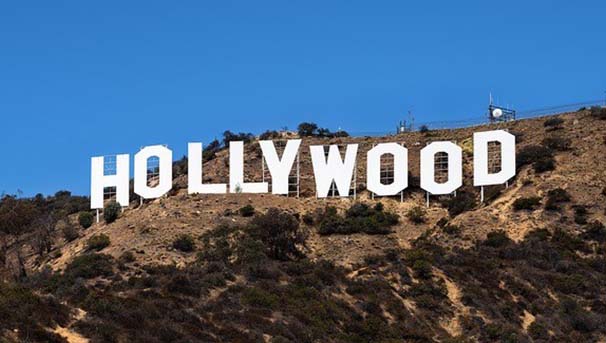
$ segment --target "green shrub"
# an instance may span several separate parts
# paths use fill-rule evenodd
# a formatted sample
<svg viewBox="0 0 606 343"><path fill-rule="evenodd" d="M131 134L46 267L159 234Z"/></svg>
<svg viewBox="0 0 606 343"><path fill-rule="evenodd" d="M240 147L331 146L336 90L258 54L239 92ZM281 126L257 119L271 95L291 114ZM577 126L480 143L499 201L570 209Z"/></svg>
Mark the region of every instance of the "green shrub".
<svg viewBox="0 0 606 343"><path fill-rule="evenodd" d="M554 170L555 168L555 161L553 157L547 157L539 159L533 163L533 168L536 173L541 173Z"/></svg>
<svg viewBox="0 0 606 343"><path fill-rule="evenodd" d="M91 251L99 251L105 248L110 245L110 239L107 235L103 234L98 234L100 235L95 235L89 238L87 242L87 246L86 250Z"/></svg>
<svg viewBox="0 0 606 343"><path fill-rule="evenodd" d="M259 140L269 140L274 139L280 137L280 133L274 130L266 130L266 131L262 133L259 137Z"/></svg>
<svg viewBox="0 0 606 343"><path fill-rule="evenodd" d="M569 150L571 145L571 141L570 139L559 136L549 136L551 137L546 137L542 142L543 145L555 151L564 151Z"/></svg>
<svg viewBox="0 0 606 343"><path fill-rule="evenodd" d="M172 246L175 249L184 252L190 252L194 250L195 248L195 244L194 239L190 236L192 235L185 234L181 234L173 241Z"/></svg>
<svg viewBox="0 0 606 343"><path fill-rule="evenodd" d="M301 137L310 137L315 135L318 128L318 125L314 123L303 122L298 125L298 135Z"/></svg>
<svg viewBox="0 0 606 343"><path fill-rule="evenodd" d="M556 117L552 118L550 118L544 121L544 127L551 128L558 127L564 123L564 120L560 118Z"/></svg>
<svg viewBox="0 0 606 343"><path fill-rule="evenodd" d="M517 199L513 202L513 208L515 211L526 210L533 210L537 208L540 204L541 197L522 197Z"/></svg>
<svg viewBox="0 0 606 343"><path fill-rule="evenodd" d="M496 248L504 246L512 242L510 238L507 235L505 231L499 230L498 231L494 231L487 234L487 237L483 244Z"/></svg>
<svg viewBox="0 0 606 343"><path fill-rule="evenodd" d="M412 266L412 270L414 271L416 277L423 279L430 279L432 276L432 267L430 263L426 260L419 259L414 262Z"/></svg>
<svg viewBox="0 0 606 343"><path fill-rule="evenodd" d="M363 203L355 203L347 210L344 217L339 215L334 207L328 207L324 212L320 220L318 231L322 235L337 234L365 233L370 234L387 234L392 232L390 228L399 222L399 217L394 213L385 211L382 204L378 203L371 207Z"/></svg>
<svg viewBox="0 0 606 343"><path fill-rule="evenodd" d="M80 213L78 217L79 224L85 229L89 228L93 224L94 220L94 216L89 212L87 211L80 212Z"/></svg>
<svg viewBox="0 0 606 343"><path fill-rule="evenodd" d="M419 206L415 206L408 211L406 215L408 219L412 222L416 224L424 223L427 220L426 215L427 213L425 209Z"/></svg>
<svg viewBox="0 0 606 343"><path fill-rule="evenodd" d="M309 226L310 226L314 225L315 219L314 221L314 216L310 213L305 213L302 217L302 219L303 223Z"/></svg>
<svg viewBox="0 0 606 343"><path fill-rule="evenodd" d="M553 151L547 147L538 145L531 145L521 148L517 155L516 160L517 166L519 168L525 165L531 164L538 160L552 158L553 156Z"/></svg>
<svg viewBox="0 0 606 343"><path fill-rule="evenodd" d="M260 241L267 247L267 255L272 258L280 260L288 260L292 258L304 256L300 248L305 247L307 236L307 232L301 228L298 221L293 215L275 208L270 208L265 214L259 215L254 217L248 229L248 232L252 238Z"/></svg>
<svg viewBox="0 0 606 343"><path fill-rule="evenodd" d="M79 237L79 233L77 229L73 226L69 224L66 225L66 226L62 228L62 232L64 239L68 242L69 242L73 241Z"/></svg>
<svg viewBox="0 0 606 343"><path fill-rule="evenodd" d="M550 210L559 210L560 208L559 204L565 202L570 202L571 198L568 192L561 188L556 188L548 191L547 196L547 200L545 204L545 209Z"/></svg>
<svg viewBox="0 0 606 343"><path fill-rule="evenodd" d="M574 211L574 222L580 225L584 225L587 224L587 220L588 212L587 207L583 205L576 205L573 207Z"/></svg>
<svg viewBox="0 0 606 343"><path fill-rule="evenodd" d="M136 259L134 255L131 251L125 251L125 252L121 254L119 258L119 262L124 263L131 263L135 261Z"/></svg>
<svg viewBox="0 0 606 343"><path fill-rule="evenodd" d="M242 297L242 301L249 306L265 308L271 308L277 305L279 301L277 296L268 292L264 289L255 287L251 287L244 290Z"/></svg>
<svg viewBox="0 0 606 343"><path fill-rule="evenodd" d="M444 204L448 210L450 216L453 217L464 212L471 210L477 205L476 198L471 192L459 191L456 196L452 197L444 203Z"/></svg>
<svg viewBox="0 0 606 343"><path fill-rule="evenodd" d="M445 225L442 229L444 232L450 235L456 235L460 234L461 230L460 226L449 224L447 225Z"/></svg>
<svg viewBox="0 0 606 343"><path fill-rule="evenodd" d="M429 129L427 125L421 125L419 128L419 132L421 133L425 133L429 132Z"/></svg>
<svg viewBox="0 0 606 343"><path fill-rule="evenodd" d="M593 240L601 243L606 242L606 231L605 226L601 222L596 220L589 224L585 227L583 237L586 239Z"/></svg>
<svg viewBox="0 0 606 343"><path fill-rule="evenodd" d="M117 202L113 201L107 204L104 209L103 214L105 222L109 224L110 223L114 222L119 216L121 211L121 206Z"/></svg>
<svg viewBox="0 0 606 343"><path fill-rule="evenodd" d="M108 255L91 253L93 254L86 254L76 257L66 268L65 273L70 276L76 278L83 278L88 279L103 276L107 277L113 275L113 258Z"/></svg>
<svg viewBox="0 0 606 343"><path fill-rule="evenodd" d="M239 209L239 212L242 217L251 217L255 214L255 210L253 206L249 204L247 204Z"/></svg>

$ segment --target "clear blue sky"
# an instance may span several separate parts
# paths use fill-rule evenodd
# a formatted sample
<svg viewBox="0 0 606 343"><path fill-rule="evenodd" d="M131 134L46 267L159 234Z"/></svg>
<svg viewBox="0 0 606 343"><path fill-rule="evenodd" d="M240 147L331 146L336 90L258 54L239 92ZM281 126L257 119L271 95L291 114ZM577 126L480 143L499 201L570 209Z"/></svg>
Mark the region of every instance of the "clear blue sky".
<svg viewBox="0 0 606 343"><path fill-rule="evenodd" d="M14 193L20 188L26 196L64 189L88 196L90 156L120 153L135 153L141 146L163 142L175 150L175 159L185 154L187 141L209 141L227 129L257 133L267 128L295 127L300 121L313 121L332 130L340 127L352 132L390 131L411 107L420 121L449 120L483 115L490 90L503 102L524 109L602 98L606 89L606 1L523 1L414 1L172 1L5 1L0 4L0 114L2 131L0 135L0 191Z"/></svg>

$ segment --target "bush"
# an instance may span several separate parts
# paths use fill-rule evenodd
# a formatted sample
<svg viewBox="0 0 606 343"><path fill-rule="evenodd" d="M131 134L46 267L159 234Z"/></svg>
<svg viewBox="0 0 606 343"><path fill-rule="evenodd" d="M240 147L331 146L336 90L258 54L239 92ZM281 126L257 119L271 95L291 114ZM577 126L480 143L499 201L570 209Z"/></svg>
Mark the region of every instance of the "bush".
<svg viewBox="0 0 606 343"><path fill-rule="evenodd" d="M430 279L432 276L432 267L430 263L426 260L421 259L414 261L412 268L414 272L416 277L423 279Z"/></svg>
<svg viewBox="0 0 606 343"><path fill-rule="evenodd" d="M94 250L95 251L99 251L105 248L110 245L110 239L107 235L103 234L98 234L100 235L95 235L89 238L87 242L87 246L86 250L90 251Z"/></svg>
<svg viewBox="0 0 606 343"><path fill-rule="evenodd" d="M89 212L88 211L84 211L79 213L78 220L79 224L85 229L89 228L93 224L94 220L94 216Z"/></svg>
<svg viewBox="0 0 606 343"><path fill-rule="evenodd" d="M547 200L545 204L545 209L550 210L559 210L560 208L559 203L567 202L571 200L569 193L565 190L561 188L557 188L552 190L548 191L547 196Z"/></svg>
<svg viewBox="0 0 606 343"><path fill-rule="evenodd" d="M392 232L390 227L399 222L399 217L394 213L384 211L383 205L379 203L372 207L362 203L355 203L347 210L344 217L338 215L335 207L328 207L321 218L318 231L321 235L336 234L349 234L356 233L379 234L387 234Z"/></svg>
<svg viewBox="0 0 606 343"><path fill-rule="evenodd" d="M524 197L516 199L513 203L513 208L515 211L526 210L533 210L540 205L540 200L542 200L538 197Z"/></svg>
<svg viewBox="0 0 606 343"><path fill-rule="evenodd" d="M173 241L172 246L175 249L184 252L190 252L194 250L195 248L195 244L194 240L190 235L186 234L181 234Z"/></svg>
<svg viewBox="0 0 606 343"><path fill-rule="evenodd" d="M429 132L429 129L427 125L421 125L419 128L419 132L421 133L425 133Z"/></svg>
<svg viewBox="0 0 606 343"><path fill-rule="evenodd" d="M269 140L280 137L280 133L274 130L267 130L259 136L259 140Z"/></svg>
<svg viewBox="0 0 606 343"><path fill-rule="evenodd" d="M134 255L131 251L125 251L125 252L121 254L119 258L119 262L124 263L131 263L135 261L136 259Z"/></svg>
<svg viewBox="0 0 606 343"><path fill-rule="evenodd" d="M604 224L596 220L586 226L584 232L583 237L586 239L593 240L601 243L606 242L606 230Z"/></svg>
<svg viewBox="0 0 606 343"><path fill-rule="evenodd" d="M555 160L551 157L545 157L547 158L542 158L538 160L533 163L533 169L534 169L536 173L542 173L548 171L554 170L555 168Z"/></svg>
<svg viewBox="0 0 606 343"><path fill-rule="evenodd" d="M463 191L459 192L458 191L456 196L449 199L443 203L448 210L450 216L454 217L457 215L475 208L476 204L477 204L475 196L471 193Z"/></svg>
<svg viewBox="0 0 606 343"><path fill-rule="evenodd" d="M121 211L121 206L117 202L113 201L107 204L104 209L103 214L105 222L109 224L109 223L113 223L119 216Z"/></svg>
<svg viewBox="0 0 606 343"><path fill-rule="evenodd" d="M96 254L86 254L76 257L66 268L65 273L70 276L76 278L83 278L88 279L103 276L107 277L113 275L113 259L111 256L103 254Z"/></svg>
<svg viewBox="0 0 606 343"><path fill-rule="evenodd" d="M590 112L592 117L602 120L606 120L606 108L602 108L598 106L595 106L591 108L591 112Z"/></svg>
<svg viewBox="0 0 606 343"><path fill-rule="evenodd" d="M586 206L581 205L578 205L574 206L574 222L580 225L584 225L587 224L587 218L588 212Z"/></svg>
<svg viewBox="0 0 606 343"><path fill-rule="evenodd" d="M487 236L486 241L485 239L484 244L495 248L501 247L511 243L511 241L505 232L501 230L497 231L496 231L488 233Z"/></svg>
<svg viewBox="0 0 606 343"><path fill-rule="evenodd" d="M452 235L456 235L460 234L461 230L461 229L459 226L450 224L446 224L442 229L446 234Z"/></svg>
<svg viewBox="0 0 606 343"><path fill-rule="evenodd" d="M564 120L560 118L556 117L552 118L550 118L544 121L544 127L551 128L553 128L558 127L564 123Z"/></svg>
<svg viewBox="0 0 606 343"><path fill-rule="evenodd" d="M255 210L253 206L249 204L247 204L239 209L239 212L242 217L250 217L254 215L255 214Z"/></svg>
<svg viewBox="0 0 606 343"><path fill-rule="evenodd" d="M546 137L542 142L543 145L555 151L564 151L569 150L571 145L571 141L570 139L559 136L549 136L551 137Z"/></svg>
<svg viewBox="0 0 606 343"><path fill-rule="evenodd" d="M412 222L416 224L418 224L426 222L426 215L427 213L425 209L419 206L415 206L408 211L406 215L408 219Z"/></svg>
<svg viewBox="0 0 606 343"><path fill-rule="evenodd" d="M301 137L307 137L314 136L318 127L316 123L303 122L298 125L298 135Z"/></svg>
<svg viewBox="0 0 606 343"><path fill-rule="evenodd" d="M299 247L306 247L307 232L301 228L298 221L293 215L275 208L270 208L265 214L254 217L248 230L251 237L260 241L265 245L269 257L280 260L289 260L289 259L304 256Z"/></svg>
<svg viewBox="0 0 606 343"><path fill-rule="evenodd" d="M314 218L314 216L310 213L305 213L302 217L302 219L303 223L309 226L313 225L315 221Z"/></svg>
<svg viewBox="0 0 606 343"><path fill-rule="evenodd" d="M533 163L538 160L542 159L553 158L553 151L547 147L538 145L530 145L520 149L517 155L516 160L518 168Z"/></svg>
<svg viewBox="0 0 606 343"><path fill-rule="evenodd" d="M63 226L62 232L64 239L68 242L69 242L73 241L79 237L79 233L77 229L73 226L69 224L67 224L64 228Z"/></svg>

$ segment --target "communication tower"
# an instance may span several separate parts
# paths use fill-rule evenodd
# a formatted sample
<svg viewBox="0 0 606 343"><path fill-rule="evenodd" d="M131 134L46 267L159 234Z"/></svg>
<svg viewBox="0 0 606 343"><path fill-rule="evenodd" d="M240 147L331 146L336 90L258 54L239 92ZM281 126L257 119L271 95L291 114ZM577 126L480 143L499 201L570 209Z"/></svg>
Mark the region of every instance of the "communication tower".
<svg viewBox="0 0 606 343"><path fill-rule="evenodd" d="M490 95L490 101L488 109L488 118L490 123L501 122L512 121L516 119L516 111L508 108L496 105L493 102L492 95Z"/></svg>

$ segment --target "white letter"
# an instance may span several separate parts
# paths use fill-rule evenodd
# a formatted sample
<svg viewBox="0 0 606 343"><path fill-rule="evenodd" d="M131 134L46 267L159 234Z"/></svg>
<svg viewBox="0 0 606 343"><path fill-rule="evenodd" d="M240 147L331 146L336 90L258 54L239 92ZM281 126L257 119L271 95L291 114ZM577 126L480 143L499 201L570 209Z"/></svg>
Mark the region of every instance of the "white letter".
<svg viewBox="0 0 606 343"><path fill-rule="evenodd" d="M353 171L356 163L356 159L358 144L348 144L346 149L345 162L343 162L337 145L331 145L329 149L328 161L326 160L323 146L310 146L310 149L316 185L316 190L318 198L323 198L327 197L329 191L332 183L334 181L341 196L349 196L352 179Z"/></svg>
<svg viewBox="0 0 606 343"><path fill-rule="evenodd" d="M272 141L267 140L259 142L260 144L263 155L272 178L272 194L288 194L289 175L298 152L301 141L302 140L298 139L296 140L288 140L280 161L275 148L275 147Z"/></svg>
<svg viewBox="0 0 606 343"><path fill-rule="evenodd" d="M230 167L230 192L236 194L239 186L241 193L268 193L268 182L260 182L244 183L243 156L243 141L230 141L230 154L229 159Z"/></svg>
<svg viewBox="0 0 606 343"><path fill-rule="evenodd" d="M208 194L219 194L226 193L227 185L225 184L203 184L202 170L203 166L202 157L203 157L202 150L202 143L188 143L188 193L191 194L199 193Z"/></svg>
<svg viewBox="0 0 606 343"><path fill-rule="evenodd" d="M367 156L367 186L368 190L380 196L389 196L397 194L408 186L408 150L404 147L396 143L381 143L369 150ZM393 155L394 161L394 179L392 183L388 185L382 184L380 179L381 167L381 157L385 154L389 154Z"/></svg>
<svg viewBox="0 0 606 343"><path fill-rule="evenodd" d="M104 157L93 157L91 160L91 209L100 209L104 208L104 187L116 187L116 200L121 206L125 207L129 205L129 154L121 154L116 156L116 175L104 175Z"/></svg>
<svg viewBox="0 0 606 343"><path fill-rule="evenodd" d="M135 193L146 199L158 198L172 189L172 151L163 145L147 146L140 150L134 157L134 189ZM151 188L147 184L147 162L150 157L157 157L159 160L159 184Z"/></svg>
<svg viewBox="0 0 606 343"><path fill-rule="evenodd" d="M420 178L421 188L432 194L439 195L452 193L462 185L462 148L451 142L433 142L421 150L421 173ZM435 182L435 159L435 154L439 152L444 152L448 154L448 181L444 183L439 183Z"/></svg>
<svg viewBox="0 0 606 343"><path fill-rule="evenodd" d="M474 186L480 186L502 184L514 176L516 171L515 142L515 136L503 130L496 130L494 131L478 132L474 134L473 141L474 151ZM499 142L501 147L500 156L501 154L501 170L497 173L489 173L488 168L488 143L494 141Z"/></svg>

